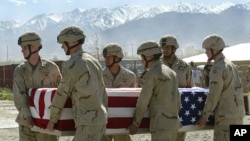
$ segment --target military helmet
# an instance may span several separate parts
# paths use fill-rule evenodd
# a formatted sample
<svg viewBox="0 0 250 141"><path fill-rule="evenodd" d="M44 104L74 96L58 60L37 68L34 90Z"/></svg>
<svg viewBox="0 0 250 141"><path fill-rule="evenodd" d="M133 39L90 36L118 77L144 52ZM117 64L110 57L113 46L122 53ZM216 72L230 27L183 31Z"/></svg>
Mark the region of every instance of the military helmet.
<svg viewBox="0 0 250 141"><path fill-rule="evenodd" d="M137 50L137 54L140 55L150 56L152 55L161 54L162 52L162 51L158 43L154 41L148 41L140 45L138 49Z"/></svg>
<svg viewBox="0 0 250 141"><path fill-rule="evenodd" d="M176 37L172 35L164 35L160 40L160 44L161 46L170 45L175 47L176 49L179 48L179 47Z"/></svg>
<svg viewBox="0 0 250 141"><path fill-rule="evenodd" d="M60 33L57 37L57 39L58 43L69 42L69 43L75 41L81 40L81 38L84 42L86 35L85 37L84 33L79 27L75 26L72 26L68 27L62 30Z"/></svg>
<svg viewBox="0 0 250 141"><path fill-rule="evenodd" d="M219 35L213 34L211 35L210 35L204 38L202 45L202 48L207 49L215 49L219 50L224 49L226 45L225 44L224 40Z"/></svg>
<svg viewBox="0 0 250 141"><path fill-rule="evenodd" d="M108 55L111 55L116 56L120 58L123 58L124 55L122 49L120 45L115 43L109 43L111 44L107 44L104 48L103 51L103 55L104 57Z"/></svg>
<svg viewBox="0 0 250 141"><path fill-rule="evenodd" d="M42 45L42 41L40 37L37 33L33 32L28 32L26 33L25 33L18 38L18 45L23 46L29 45L34 46L40 46Z"/></svg>

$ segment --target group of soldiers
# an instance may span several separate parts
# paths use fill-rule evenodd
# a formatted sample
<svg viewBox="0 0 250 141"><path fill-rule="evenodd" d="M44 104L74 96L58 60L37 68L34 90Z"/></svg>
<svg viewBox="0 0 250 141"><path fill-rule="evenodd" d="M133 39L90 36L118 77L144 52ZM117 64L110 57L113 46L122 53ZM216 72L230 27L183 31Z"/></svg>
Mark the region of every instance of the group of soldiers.
<svg viewBox="0 0 250 141"><path fill-rule="evenodd" d="M39 51L42 47L42 41L39 35L35 32L27 32L20 36L18 40L18 45L20 45L24 58L27 60L21 64L15 69L13 90L15 105L19 113L16 120L19 125L19 141L55 141L60 139L56 136L32 131L31 128L34 125L28 103L29 99L28 92L28 88L48 88L57 87L57 92L53 99L50 109L50 118L46 130L53 131L54 127L61 115L61 112L68 97L72 98L72 108L76 131L74 137L73 141L113 141L131 141L131 135L104 135L108 117L107 113L108 105L108 98L105 88L138 87L139 85L142 89L136 105L132 122L128 129L130 134L136 134L139 126L146 111L149 110L151 141L185 141L185 132L177 132L181 126L178 114L181 107L181 102L178 88L189 88L193 87L192 78L192 69L190 65L176 56L175 53L179 46L175 36L171 35L166 35L161 38L159 42L151 40L142 43L137 49L137 53L141 58L142 63L145 69L144 73L139 78L131 71L123 67L120 63L124 55L122 48L118 43L111 43L106 45L103 50L103 55L106 65L103 69L98 61L93 57L87 53L82 48L86 37L82 29L77 26L70 26L63 29L56 38L66 55L70 56L69 60L65 61L62 70L62 75L56 64L40 56ZM197 123L201 126L205 126L208 116L215 113L214 141L225 141L229 140L229 124L242 124L242 117L245 113L242 109L242 104L241 83L234 65L229 61L225 61L222 51L225 46L223 39L217 35L210 35L204 39L202 47L206 50L208 58L215 61L214 67L211 69L209 92L202 116Z"/></svg>

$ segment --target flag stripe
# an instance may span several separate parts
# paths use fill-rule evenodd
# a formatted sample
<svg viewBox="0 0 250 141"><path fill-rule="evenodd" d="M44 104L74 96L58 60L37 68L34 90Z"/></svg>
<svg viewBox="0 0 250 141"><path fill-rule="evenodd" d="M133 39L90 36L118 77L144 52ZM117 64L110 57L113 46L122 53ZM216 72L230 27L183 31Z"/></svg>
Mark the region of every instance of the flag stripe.
<svg viewBox="0 0 250 141"><path fill-rule="evenodd" d="M45 109L45 100L47 99L44 99L46 91L48 90L44 89L42 90L41 91L39 99L39 114L41 119L44 115Z"/></svg>
<svg viewBox="0 0 250 141"><path fill-rule="evenodd" d="M129 125L131 125L133 118L131 117L124 118L120 117L119 118L115 117L117 118L109 118L108 121L107 128L113 129L116 128L122 128L126 127L125 128L129 127ZM141 123L140 128L149 128L149 118L143 118L142 122Z"/></svg>
<svg viewBox="0 0 250 141"><path fill-rule="evenodd" d="M109 118L110 117L120 117L118 118L123 117L133 117L133 113L135 109L135 107L132 108L128 107L130 108L124 107L119 107L115 108L117 107L113 108L114 107L110 108L109 106L108 111ZM148 111L147 111L144 116L145 117L149 117L149 115Z"/></svg>
<svg viewBox="0 0 250 141"><path fill-rule="evenodd" d="M136 105L136 104L138 97L128 97L130 96L124 97L118 97L110 96L112 97L108 97L108 107L135 107Z"/></svg>

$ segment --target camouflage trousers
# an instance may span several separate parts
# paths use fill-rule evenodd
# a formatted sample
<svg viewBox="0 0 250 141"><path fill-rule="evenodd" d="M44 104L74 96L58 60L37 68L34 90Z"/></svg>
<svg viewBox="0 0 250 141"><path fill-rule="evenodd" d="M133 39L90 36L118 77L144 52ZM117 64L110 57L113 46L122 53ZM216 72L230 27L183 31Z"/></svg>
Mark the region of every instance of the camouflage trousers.
<svg viewBox="0 0 250 141"><path fill-rule="evenodd" d="M83 125L76 128L75 136L74 137L73 141L100 141L102 138L105 132L106 126L106 124L102 124L104 125Z"/></svg>
<svg viewBox="0 0 250 141"><path fill-rule="evenodd" d="M156 130L158 131L151 132L151 141L174 141L176 140L177 132L179 130Z"/></svg>
<svg viewBox="0 0 250 141"><path fill-rule="evenodd" d="M57 141L59 140L57 136L53 135L46 134L32 131L31 132L30 128L27 127L22 125L19 125L19 141Z"/></svg>
<svg viewBox="0 0 250 141"><path fill-rule="evenodd" d="M128 135L105 135L104 137L103 135L102 141L112 141L113 138L114 140L115 141L132 141L131 137Z"/></svg>
<svg viewBox="0 0 250 141"><path fill-rule="evenodd" d="M218 122L215 123L217 123L214 127L214 137L213 141L230 141L230 124L235 124L242 125L243 123L243 118L237 118L233 119L225 119Z"/></svg>

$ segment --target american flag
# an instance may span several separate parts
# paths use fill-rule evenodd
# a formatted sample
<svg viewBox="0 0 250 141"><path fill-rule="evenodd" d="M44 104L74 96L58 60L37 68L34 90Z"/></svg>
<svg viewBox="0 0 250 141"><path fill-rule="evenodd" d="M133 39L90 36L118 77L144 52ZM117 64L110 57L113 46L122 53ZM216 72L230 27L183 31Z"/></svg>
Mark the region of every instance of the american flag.
<svg viewBox="0 0 250 141"><path fill-rule="evenodd" d="M107 127L106 134L127 134L128 132L127 128L132 122L133 114L139 94L140 94L141 88L106 88L108 96L108 115L109 117ZM182 125L191 125L195 123L201 115L204 104L206 98L207 90L199 88L187 88L183 89L181 88L179 89L181 96L181 102L182 102L180 114L179 114ZM52 100L56 92L57 88L40 88L36 89L30 89L29 92L30 100L29 102L30 108L35 125L42 129L45 129L49 120L50 116L50 112L49 108ZM56 130L63 131L70 131L75 130L73 118L71 108L72 103L70 97L66 102L66 103L62 111L61 116L58 122L55 127ZM148 131L149 123L148 113L145 113L145 116L140 127L143 131Z"/></svg>
<svg viewBox="0 0 250 141"><path fill-rule="evenodd" d="M179 88L179 90L181 97L181 109L179 113L180 120L183 126L188 125L192 125L196 123L199 119L201 117L205 102L208 93L208 89L201 88L197 87L194 87L189 89L185 88ZM214 121L214 120L213 116L210 116L207 123L209 125L213 125Z"/></svg>

